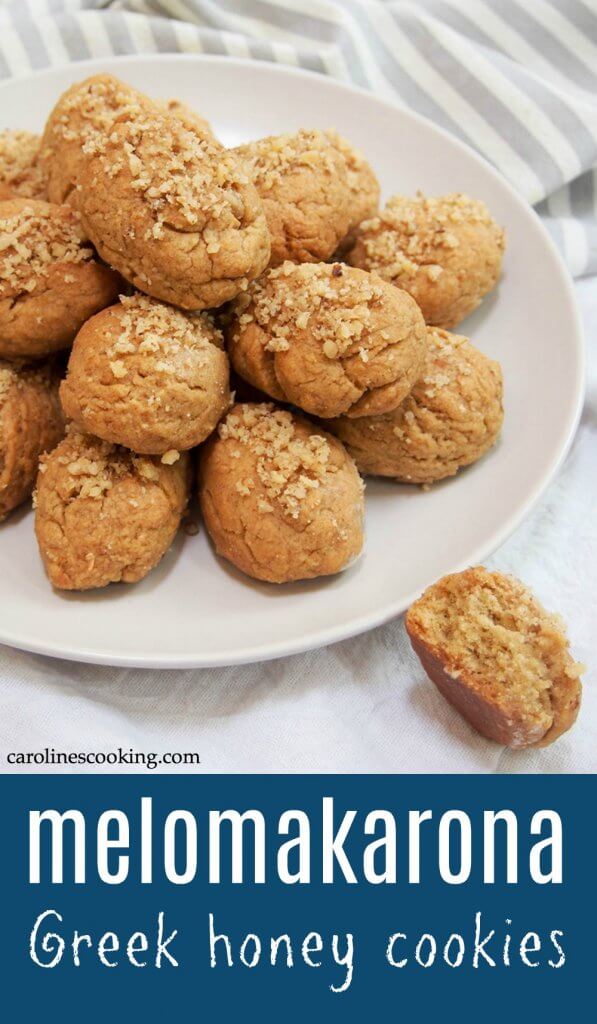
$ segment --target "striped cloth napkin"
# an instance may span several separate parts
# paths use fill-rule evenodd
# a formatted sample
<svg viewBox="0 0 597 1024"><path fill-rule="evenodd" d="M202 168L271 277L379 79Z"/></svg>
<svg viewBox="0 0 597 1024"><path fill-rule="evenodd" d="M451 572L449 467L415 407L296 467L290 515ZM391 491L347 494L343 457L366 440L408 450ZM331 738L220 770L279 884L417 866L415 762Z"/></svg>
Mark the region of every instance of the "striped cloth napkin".
<svg viewBox="0 0 597 1024"><path fill-rule="evenodd" d="M107 55L155 52L200 52L245 56L304 67L363 86L423 114L483 153L537 209L552 233L574 277L597 272L597 0L354 0L0 0L0 76L22 75L35 68Z"/></svg>

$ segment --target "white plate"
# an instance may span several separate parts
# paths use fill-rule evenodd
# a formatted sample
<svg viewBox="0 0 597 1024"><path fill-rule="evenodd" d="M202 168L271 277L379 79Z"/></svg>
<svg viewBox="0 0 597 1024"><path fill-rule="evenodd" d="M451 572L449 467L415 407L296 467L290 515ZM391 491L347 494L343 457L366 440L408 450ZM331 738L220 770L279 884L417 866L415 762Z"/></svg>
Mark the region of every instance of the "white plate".
<svg viewBox="0 0 597 1024"><path fill-rule="evenodd" d="M425 120L364 92L310 73L247 61L212 57L153 56L90 61L8 82L0 87L0 123L39 131L57 96L74 81L99 71L111 71L152 95L181 98L209 118L226 144L301 127L335 127L365 152L379 175L385 195L422 189L432 194L460 190L485 200L508 234L505 273L499 289L463 327L478 347L502 363L505 379L505 423L501 441L482 461L454 479L427 491L371 480L367 487L367 538L365 554L348 572L326 580L278 587L253 583L216 558L203 531L195 538L181 537L157 569L143 583L79 595L54 593L43 572L34 537L32 512L20 510L0 528L0 641L19 648L82 661L149 667L199 667L267 659L327 644L371 628L401 613L421 590L444 573L483 560L518 525L553 477L571 442L580 412L583 390L583 343L572 289L564 265L536 216L499 175L472 151Z"/></svg>

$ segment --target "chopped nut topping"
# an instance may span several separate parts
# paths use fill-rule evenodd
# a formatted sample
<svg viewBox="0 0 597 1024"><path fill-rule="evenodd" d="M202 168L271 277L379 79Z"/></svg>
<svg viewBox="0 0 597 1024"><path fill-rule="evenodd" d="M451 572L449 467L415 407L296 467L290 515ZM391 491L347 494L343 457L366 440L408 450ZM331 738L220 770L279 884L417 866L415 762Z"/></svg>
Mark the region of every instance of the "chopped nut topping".
<svg viewBox="0 0 597 1024"><path fill-rule="evenodd" d="M26 131L6 129L0 132L0 180L9 187L13 189L15 193L26 198L42 198L45 192L46 184L45 175L38 161L40 145L39 136Z"/></svg>
<svg viewBox="0 0 597 1024"><path fill-rule="evenodd" d="M269 501L276 501L284 513L294 519L299 517L303 501L311 491L318 488L329 470L330 446L324 437L314 434L304 439L297 436L294 419L291 413L268 404L257 405L241 405L234 408L218 428L220 439L226 440L232 439L247 447L256 458L257 475ZM255 482L251 479L235 483L237 491L244 495L249 494ZM260 511L270 511L272 506L260 499L258 506Z"/></svg>
<svg viewBox="0 0 597 1024"><path fill-rule="evenodd" d="M138 293L131 296L120 296L121 309L119 313L121 332L107 352L114 377L121 378L128 374L126 356L130 354L148 355L154 358L153 369L167 374L173 370L172 357L184 349L209 350L210 346L223 347L222 334L215 326L211 317L206 312L196 316L187 315L181 311L142 294Z"/></svg>
<svg viewBox="0 0 597 1024"><path fill-rule="evenodd" d="M413 197L397 195L390 199L381 214L362 223L359 237L364 247L370 269L378 270L388 279L415 274L423 266L430 281L437 281L442 272L442 250L449 252L459 247L458 227L464 224L482 224L493 227L493 221L485 204L459 192L437 197L427 197L420 193Z"/></svg>
<svg viewBox="0 0 597 1024"><path fill-rule="evenodd" d="M384 285L374 276L354 278L350 275L338 275L334 273L336 265L308 263L297 265L285 261L281 266L269 271L250 286L248 294L237 301L236 306L240 328L254 322L267 329L266 350L274 352L288 350L295 332L308 328L311 336L317 341L321 341L323 354L330 359L341 358L362 336L371 322L374 311L384 297Z"/></svg>
<svg viewBox="0 0 597 1024"><path fill-rule="evenodd" d="M155 481L159 480L159 471L153 457L136 455L124 448L104 441L80 431L73 423L67 427L67 434L60 447L60 454L48 453L42 456L40 462L40 471L44 472L50 459L57 457L59 462L67 468L69 476L66 485L68 489L68 500L73 501L79 498L103 499L117 481L136 473L148 480Z"/></svg>
<svg viewBox="0 0 597 1024"><path fill-rule="evenodd" d="M180 458L180 452L176 450L172 449L166 452L161 456L161 460L162 464L168 465L172 465L176 463Z"/></svg>
<svg viewBox="0 0 597 1024"><path fill-rule="evenodd" d="M277 187L288 173L304 165L322 166L330 175L335 175L337 167L336 149L323 131L302 129L297 132L267 137L238 147L237 152L241 155L250 175L261 194Z"/></svg>
<svg viewBox="0 0 597 1024"><path fill-rule="evenodd" d="M50 267L57 264L77 264L93 259L92 249L84 247L77 215L67 207L55 207L37 202L35 206L27 206L8 216L0 216L0 294L20 292L31 292L36 288L39 277L47 274Z"/></svg>

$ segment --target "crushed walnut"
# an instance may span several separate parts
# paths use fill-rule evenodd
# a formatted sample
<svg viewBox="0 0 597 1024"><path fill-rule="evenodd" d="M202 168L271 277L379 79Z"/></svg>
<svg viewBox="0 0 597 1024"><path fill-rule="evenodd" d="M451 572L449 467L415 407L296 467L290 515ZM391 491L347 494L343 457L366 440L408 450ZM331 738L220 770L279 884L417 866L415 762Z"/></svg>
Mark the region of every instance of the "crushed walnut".
<svg viewBox="0 0 597 1024"><path fill-rule="evenodd" d="M375 311L384 299L384 284L373 275L355 277L340 264L306 263L299 265L287 261L280 266L269 271L250 286L248 294L237 299L238 323L241 329L253 321L268 331L264 347L273 353L288 350L297 331L308 329L310 336L321 343L324 356L331 360L342 358L366 333ZM366 362L366 351L361 344L359 350L361 359Z"/></svg>
<svg viewBox="0 0 597 1024"><path fill-rule="evenodd" d="M321 169L331 175L336 175L338 163L335 148L325 133L319 130L302 129L294 133L267 137L238 147L237 151L245 163L252 179L261 193L277 188L287 175L306 166Z"/></svg>
<svg viewBox="0 0 597 1024"><path fill-rule="evenodd" d="M19 195L28 198L44 197L46 185L46 178L38 159L40 147L40 137L27 131L5 129L0 132L0 180Z"/></svg>
<svg viewBox="0 0 597 1024"><path fill-rule="evenodd" d="M40 206L25 206L16 213L0 217L0 295L5 293L31 292L36 288L39 277L46 275L51 267L60 264L78 264L93 258L92 248L84 247L77 215L68 207Z"/></svg>
<svg viewBox="0 0 597 1024"><path fill-rule="evenodd" d="M276 502L285 515L298 520L303 503L310 493L320 486L330 468L329 463L331 451L328 441L315 433L303 439L297 435L294 418L290 412L275 408L270 402L258 405L241 405L232 410L218 428L220 439L234 440L247 447L256 458L256 472L267 497L258 501L258 509L265 512L272 508L269 502ZM236 482L236 488L241 495L250 494L255 482L249 479Z"/></svg>
<svg viewBox="0 0 597 1024"><path fill-rule="evenodd" d="M40 462L40 470L44 472L50 459L56 458L68 471L67 485L69 502L80 498L103 499L118 480L137 474L145 480L154 482L159 480L159 470L153 457L136 455L126 449L84 433L70 423L65 439L54 453L42 455Z"/></svg>
<svg viewBox="0 0 597 1024"><path fill-rule="evenodd" d="M379 270L387 278L416 274L422 267L432 284L439 279L443 271L441 262L449 252L460 247L458 228L464 224L495 225L485 204L462 193L454 193L437 197L427 197L419 192L413 197L394 195L380 214L361 223L360 234L370 269Z"/></svg>
<svg viewBox="0 0 597 1024"><path fill-rule="evenodd" d="M153 370L166 373L172 370L172 357L184 350L191 349L209 351L210 346L222 347L222 336L208 313L192 317L181 311L140 293L130 296L120 295L119 323L121 328L119 335L107 351L110 369L117 379L125 377L129 371L126 359L127 355L144 355L153 358Z"/></svg>

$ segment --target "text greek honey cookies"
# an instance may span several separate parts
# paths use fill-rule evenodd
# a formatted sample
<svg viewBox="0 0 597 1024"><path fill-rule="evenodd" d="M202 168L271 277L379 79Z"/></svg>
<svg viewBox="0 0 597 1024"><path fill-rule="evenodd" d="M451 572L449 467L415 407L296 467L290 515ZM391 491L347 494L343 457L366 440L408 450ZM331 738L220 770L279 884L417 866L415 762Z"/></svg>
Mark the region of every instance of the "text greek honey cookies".
<svg viewBox="0 0 597 1024"><path fill-rule="evenodd" d="M582 669L571 656L564 626L560 618L547 612L528 589L513 577L477 567L443 578L429 588L407 613L406 626L414 649L427 673L446 699L484 736L512 747L542 746L552 742L572 726L577 716L581 698L580 674Z"/></svg>
<svg viewBox="0 0 597 1024"><path fill-rule="evenodd" d="M35 528L41 555L50 581L56 588L85 590L120 581L130 583L140 580L160 561L174 539L187 503L190 483L189 456L183 453L174 464L166 465L157 457L140 456L86 434L71 425L64 440L48 455L42 459L37 483Z"/></svg>
<svg viewBox="0 0 597 1024"><path fill-rule="evenodd" d="M53 366L20 367L0 360L0 521L30 496L37 474L40 455L56 446L64 434L64 420L58 396L59 377Z"/></svg>
<svg viewBox="0 0 597 1024"><path fill-rule="evenodd" d="M304 129L294 133L268 137L238 147L235 152L242 158L263 202L271 239L271 266L277 266L287 260L299 263L324 261L331 256L347 233L353 221L353 200L345 159L337 146L321 131Z"/></svg>
<svg viewBox="0 0 597 1024"><path fill-rule="evenodd" d="M406 396L423 370L426 348L426 330L419 308L409 295L371 274L340 264L286 264L268 271L237 300L228 330L229 350L234 369L253 385L276 399L293 403L309 413L322 417L374 415L395 408Z"/></svg>
<svg viewBox="0 0 597 1024"><path fill-rule="evenodd" d="M357 233L357 240L347 259L351 264L377 273L410 293L419 304L427 323L445 328L454 327L475 309L486 294L494 288L500 276L504 245L504 234L491 217L484 203L459 193L427 198L419 192L415 197L393 196L379 215L363 223Z"/></svg>
<svg viewBox="0 0 597 1024"><path fill-rule="evenodd" d="M364 507L362 483L353 463L340 443L304 418L266 404L235 405L203 448L200 461L200 501L206 527L218 553L247 574L257 579L278 583L334 574L345 568L362 551Z"/></svg>
<svg viewBox="0 0 597 1024"><path fill-rule="evenodd" d="M121 281L117 274L97 261L93 249L85 242L77 214L67 206L57 206L41 200L19 198L0 202L0 357L15 359L39 358L70 345L78 329L89 317L115 300Z"/></svg>
<svg viewBox="0 0 597 1024"><path fill-rule="evenodd" d="M230 403L228 358L223 349L222 337L206 313L192 316L138 293L131 297L121 297L120 303L105 310L88 321L78 333L70 356L67 376L59 391L66 414L82 428L108 441L120 444L138 453L158 454L189 449L201 443L212 431Z"/></svg>
<svg viewBox="0 0 597 1024"><path fill-rule="evenodd" d="M18 197L47 199L47 183L45 173L40 163L40 136L23 130L0 130L0 200Z"/></svg>
<svg viewBox="0 0 597 1024"><path fill-rule="evenodd" d="M362 473L390 477L406 483L430 483L455 474L461 468L478 460L497 440L503 419L501 370L499 364L483 355L466 338L438 329L428 328L429 348L424 373L404 402L390 414L353 419L344 416L330 422L329 429L343 441Z"/></svg>

